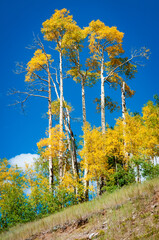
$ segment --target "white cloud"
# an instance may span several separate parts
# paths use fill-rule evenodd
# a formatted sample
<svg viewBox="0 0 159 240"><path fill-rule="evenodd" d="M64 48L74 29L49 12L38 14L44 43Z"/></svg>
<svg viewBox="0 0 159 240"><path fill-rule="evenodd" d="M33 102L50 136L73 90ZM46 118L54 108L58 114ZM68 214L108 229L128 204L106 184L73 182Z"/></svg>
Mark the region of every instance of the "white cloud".
<svg viewBox="0 0 159 240"><path fill-rule="evenodd" d="M14 157L10 159L9 160L9 161L12 166L16 166L16 165L20 168L24 170L25 170L25 164L27 164L31 167L34 163L36 158L37 159L40 156L37 154L33 154L27 153L29 154L21 154Z"/></svg>

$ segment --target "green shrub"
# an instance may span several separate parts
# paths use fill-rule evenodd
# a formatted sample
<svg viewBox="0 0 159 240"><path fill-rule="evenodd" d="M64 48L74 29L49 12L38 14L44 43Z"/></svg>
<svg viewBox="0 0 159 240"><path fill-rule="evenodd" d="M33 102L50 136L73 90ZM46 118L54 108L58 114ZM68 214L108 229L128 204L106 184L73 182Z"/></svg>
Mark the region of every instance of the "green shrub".
<svg viewBox="0 0 159 240"><path fill-rule="evenodd" d="M142 176L146 179L151 179L157 177L159 177L159 164L154 165L152 162L143 162L141 166L142 166Z"/></svg>

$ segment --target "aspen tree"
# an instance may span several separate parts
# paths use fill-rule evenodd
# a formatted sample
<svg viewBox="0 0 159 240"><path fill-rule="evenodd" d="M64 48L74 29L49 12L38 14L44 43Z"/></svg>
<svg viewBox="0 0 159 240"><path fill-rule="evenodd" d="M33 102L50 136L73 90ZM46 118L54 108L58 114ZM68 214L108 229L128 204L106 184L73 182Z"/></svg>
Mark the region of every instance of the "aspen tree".
<svg viewBox="0 0 159 240"><path fill-rule="evenodd" d="M63 130L63 80L62 63L62 59L64 51L65 51L66 45L67 34L71 31L72 31L75 24L76 24L71 15L69 15L69 11L67 9L63 9L61 10L55 10L55 13L51 16L52 17L44 22L43 23L43 27L41 30L44 35L44 38L48 41L54 41L56 44L56 50L58 50L59 54L59 58L60 62L59 66L60 72L60 120L59 118L61 133ZM63 176L62 158L62 155L59 155L59 174L61 180Z"/></svg>
<svg viewBox="0 0 159 240"><path fill-rule="evenodd" d="M40 80L42 86L40 90L39 88L39 91L44 92L48 94L49 95L44 97L48 99L48 106L49 126L49 138L51 138L52 119L51 106L51 100L52 102L51 93L51 82L50 63L52 62L51 57L51 55L47 54L46 53L43 46L42 44L42 49L37 49L34 54L33 58L28 62L27 67L27 73L25 77L25 81L28 82L33 82L37 79ZM54 181L53 169L53 165L52 161L53 161L51 154L49 157L49 183L50 189L52 189ZM43 70L45 71L47 75L47 79L42 78L37 72ZM47 89L46 90L46 85L49 88ZM49 146L50 148L52 147L50 146Z"/></svg>
<svg viewBox="0 0 159 240"><path fill-rule="evenodd" d="M116 87L118 87L118 84L121 90L122 114L123 121L124 120L125 122L126 104L126 97L131 97L133 96L135 92L132 90L130 88L127 84L126 81L135 77L135 74L137 71L136 65L131 63L128 59L126 56L126 58L122 58L117 56L118 57L115 57L108 62L106 64L106 69L108 73L112 71L113 71L114 68L118 68L114 74L112 75L114 76L109 76L109 82L115 86Z"/></svg>
<svg viewBox="0 0 159 240"><path fill-rule="evenodd" d="M88 86L93 86L93 84L95 84L97 77L96 78L96 73L90 70L90 68L87 63L88 59L87 59L85 64L87 69L83 70L84 66L81 63L81 53L83 46L84 48L83 43L87 35L80 27L76 26L76 27L73 32L72 31L68 37L68 43L69 47L67 49L66 55L68 58L70 62L71 66L71 69L66 73L72 76L74 81L81 84L82 107L82 111L83 127L85 127L86 121L86 108L85 91L85 87ZM89 182L88 180L84 180L85 193L84 194L85 196L85 200L88 200L89 196L88 192ZM84 170L84 178L86 179L88 171L88 167L86 166ZM85 142L84 140L84 144L85 146ZM86 159L85 157L85 161L87 161Z"/></svg>
<svg viewBox="0 0 159 240"><path fill-rule="evenodd" d="M12 90L9 94L13 95L14 94L18 95L20 99L23 94L24 98L24 99L17 101L13 104L11 105L21 104L22 108L25 103L30 97L36 97L46 99L48 102L48 111L46 111L48 114L49 123L48 124L49 131L52 127L51 100L52 102L52 90L54 86L55 92L58 95L56 86L54 81L53 81L51 69L52 67L52 62L55 61L51 59L51 55L46 53L44 46L40 39L34 37L33 46L30 46L31 49L37 49L34 53L34 55L29 62L28 62L26 67L23 65L18 63L17 65L17 69L16 73L18 74L26 72L25 79L26 84L27 82L27 86L25 91L19 91L15 89ZM54 176L52 164L52 159L50 156L49 163L49 186L51 190L54 182ZM50 130L49 133L50 135Z"/></svg>
<svg viewBox="0 0 159 240"><path fill-rule="evenodd" d="M143 57L147 59L149 58L149 50L144 47L143 47L138 50L134 50L132 53L130 58L126 58L121 61L116 58L125 52L124 51L122 47L122 44L124 33L118 31L116 27L109 27L99 20L95 21L93 20L89 25L89 27L86 27L85 30L89 37L89 47L90 51L93 55L93 59L98 63L100 68L101 90L101 121L102 131L104 134L105 130L105 91L104 86L105 82L110 83L114 83L116 84L117 79L121 79L117 72L119 69L123 68L134 59L139 57ZM113 68L109 69L108 64L114 65ZM111 63L114 62L113 64Z"/></svg>
<svg viewBox="0 0 159 240"><path fill-rule="evenodd" d="M59 146L60 139L65 139L65 134L63 132L61 133L59 124L58 126L57 124L56 126L52 128L49 130L51 133L48 138L41 139L37 144L38 148L44 148L44 151L42 152L42 156L47 159L49 159L50 156L52 156L52 158L57 158L60 150L60 144ZM65 144L63 143L61 148L62 152L64 152L66 148Z"/></svg>
<svg viewBox="0 0 159 240"><path fill-rule="evenodd" d="M99 20L95 21L92 21L89 25L89 27L86 27L85 30L89 36L89 45L90 51L93 55L94 59L96 59L100 66L100 70L101 88L101 120L102 132L105 133L105 90L104 88L105 78L104 74L105 70L105 62L118 55L123 52L122 45L121 46L124 33L118 31L116 27L109 27Z"/></svg>
<svg viewBox="0 0 159 240"><path fill-rule="evenodd" d="M100 128L95 128L95 126L92 130L91 127L89 123L86 123L84 128L83 130L84 134L83 136L85 143L82 150L80 151L80 155L82 158L81 165L84 170L87 166L89 170L85 177L87 181L96 181L97 185L97 195L99 195L101 191L99 184L101 175L104 176L108 168L108 164L106 154L106 135L102 133ZM86 162L85 160L86 157Z"/></svg>
<svg viewBox="0 0 159 240"><path fill-rule="evenodd" d="M148 103L143 107L142 111L143 117L142 117L144 124L145 128L144 137L144 142L143 153L146 157L149 160L154 158L154 157L159 155L159 106L158 104L154 104L152 101L148 101Z"/></svg>
<svg viewBox="0 0 159 240"><path fill-rule="evenodd" d="M71 110L72 112L72 107L68 105L64 98L63 99L63 116L64 126L66 131L67 139L68 144L71 157L72 164L72 168L74 176L78 177L79 176L79 172L77 160L76 148L75 144L75 140L73 132L71 128L70 115ZM57 99L58 100L53 101L51 105L52 105L52 113L55 117L56 119L56 121L58 117L59 119L60 111L60 99L56 85L53 79L52 78L53 87L54 87ZM59 84L57 75L57 71L55 68L56 72L55 74L56 76L56 81L59 86Z"/></svg>
<svg viewBox="0 0 159 240"><path fill-rule="evenodd" d="M69 150L70 151L72 167L73 175L78 177L79 176L79 172L77 160L75 145L75 141L73 132L71 128L70 121L70 112L72 111L72 107L65 101L63 102L64 110L64 125L66 132L67 139ZM58 99L52 102L52 115L54 115L56 119L59 117L60 104L60 100L58 95L57 94Z"/></svg>
<svg viewBox="0 0 159 240"><path fill-rule="evenodd" d="M85 32L89 35L89 47L90 51L93 55L93 58L98 62L100 70L101 88L101 120L102 132L104 135L105 131L105 124L106 126L105 119L105 91L104 87L105 83L105 78L104 74L105 70L105 61L108 61L109 59L114 57L118 55L123 52L122 45L121 46L124 33L118 31L116 27L109 27L99 20L95 21L94 20L88 25L90 26L85 28ZM104 186L104 179L101 177L100 189L102 189L102 186Z"/></svg>
<svg viewBox="0 0 159 240"><path fill-rule="evenodd" d="M149 55L149 50L145 48L141 48L138 52L136 50L132 56L131 59L126 58L128 57L123 58L119 56L120 57L117 56L109 61L106 66L107 66L107 71L109 72L113 71L114 67L116 69L116 73L114 74L117 74L116 80L112 79L111 80L112 76L109 77L109 81L114 82L120 86L121 90L122 110L123 129L123 133L124 139L123 138L124 149L125 163L129 162L128 161L128 156L129 152L126 151L127 147L126 136L126 100L125 102L126 97L131 97L133 96L135 92L132 90L130 88L127 84L126 81L135 77L135 73L137 73L137 68L135 64L130 62L132 59L137 57L138 58L144 58L148 59Z"/></svg>

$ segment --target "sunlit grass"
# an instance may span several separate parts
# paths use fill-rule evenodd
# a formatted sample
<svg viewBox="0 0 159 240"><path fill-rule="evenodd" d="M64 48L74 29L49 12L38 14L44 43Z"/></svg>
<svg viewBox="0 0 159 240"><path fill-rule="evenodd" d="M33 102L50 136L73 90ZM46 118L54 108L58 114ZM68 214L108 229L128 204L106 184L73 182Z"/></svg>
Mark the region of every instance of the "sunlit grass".
<svg viewBox="0 0 159 240"><path fill-rule="evenodd" d="M130 186L123 187L122 189L118 190L111 194L104 194L100 197L93 200L89 202L79 204L75 206L70 207L60 212L44 218L40 220L24 224L18 225L1 234L0 235L0 239L5 240L22 240L30 237L30 236L46 230L51 229L57 225L61 225L67 222L71 222L79 219L84 218L94 213L95 214L100 211L104 209L114 208L118 205L123 205L121 204L129 203L129 199L141 197L141 194L146 194L147 196L153 192L155 188L159 188L159 180L158 178L139 184L134 184ZM125 211L132 211L130 206L130 210L127 204L127 210L123 209L123 216Z"/></svg>

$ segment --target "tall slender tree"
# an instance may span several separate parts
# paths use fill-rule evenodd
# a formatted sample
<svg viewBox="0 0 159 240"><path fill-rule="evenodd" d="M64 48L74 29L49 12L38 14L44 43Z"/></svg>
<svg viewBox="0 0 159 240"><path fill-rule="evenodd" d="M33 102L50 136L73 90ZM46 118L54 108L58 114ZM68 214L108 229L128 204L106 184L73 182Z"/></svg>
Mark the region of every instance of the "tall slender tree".
<svg viewBox="0 0 159 240"><path fill-rule="evenodd" d="M105 64L107 61L123 52L122 45L123 33L119 31L118 31L116 27L109 27L99 20L95 21L92 21L89 25L89 27L85 28L85 30L89 36L89 47L94 59L98 62L100 69L101 89L101 120L102 132L105 133L105 91L104 87L105 83L105 77L104 73L106 69Z"/></svg>
<svg viewBox="0 0 159 240"><path fill-rule="evenodd" d="M33 82L37 77L42 83L47 84L48 89L46 91L44 87L44 85L41 90L43 92L45 92L49 95L47 96L48 102L48 110L49 124L48 129L49 127L49 138L51 138L52 119L51 106L52 99L51 96L51 78L50 67L51 55L46 54L46 53L42 44L42 47L43 49L39 49L35 51L33 58L28 62L27 67L27 73L25 79L25 81L29 82ZM53 168L53 164L52 162L53 160L51 154L49 157L49 185L51 190L54 182ZM42 78L37 72L41 70L44 70L47 74L47 80ZM49 148L51 148L51 145L49 145Z"/></svg>
<svg viewBox="0 0 159 240"><path fill-rule="evenodd" d="M96 72L92 70L88 64L88 58L85 63L86 64L81 64L82 60L81 61L81 56L82 48L84 48L84 40L86 39L87 35L84 30L83 30L78 26L76 26L76 28L73 33L71 32L69 37L71 40L70 44L69 42L69 47L67 48L66 55L69 60L70 64L70 69L67 73L73 77L73 79L76 83L80 83L81 87L82 105L82 110L83 128L85 127L86 121L86 106L85 91L85 87L88 86L93 86L97 80L97 76ZM89 196L88 192L89 182L90 181L86 180L88 172L88 167L86 163L84 171L84 179L85 177L84 184L84 190L85 200L88 200ZM86 156L85 157L85 161L87 161ZM85 140L84 143L85 145Z"/></svg>
<svg viewBox="0 0 159 240"><path fill-rule="evenodd" d="M130 58L119 58L124 52L123 47L122 49L122 44L124 33L118 31L116 27L109 27L99 20L93 21L89 24L89 27L86 27L85 30L89 37L89 47L90 51L93 55L93 62L99 65L100 70L101 88L101 120L102 132L105 133L105 91L104 86L106 82L111 84L112 86L118 84L118 80L122 79L118 73L121 69L130 73L129 68L131 65L132 60L136 58L143 57L147 59L149 58L149 49L143 47L138 50L133 51ZM111 70L109 67L111 64Z"/></svg>
<svg viewBox="0 0 159 240"><path fill-rule="evenodd" d="M113 58L121 53L123 53L122 45L123 33L118 31L116 27L109 27L99 20L95 21L93 21L88 25L90 26L85 28L85 32L89 35L89 47L90 51L93 55L94 62L97 62L99 66L100 70L101 88L101 120L102 132L104 135L105 131L105 124L106 126L105 119L105 87L104 89L105 82L105 78L104 73L106 69L105 66L105 62ZM102 192L102 188L104 185L104 180L102 176L101 175L100 192L101 194Z"/></svg>
<svg viewBox="0 0 159 240"><path fill-rule="evenodd" d="M49 121L48 125L49 133L49 138L51 134L52 122L51 106L52 96L51 89L52 85L51 83L52 75L51 77L50 67L53 61L51 58L51 55L46 53L44 46L40 40L41 39L34 39L35 46L37 49L34 54L34 55L29 62L28 62L26 67L25 68L22 64L18 64L18 68L17 73L21 73L26 72L25 79L26 84L27 82L27 87L25 91L19 91L14 89L11 93L12 94L18 94L21 99L21 95L25 96L23 100L18 101L17 100L15 104L21 103L19 104L23 105L26 102L29 97L36 97L40 98L47 99L48 103L48 117ZM52 189L54 178L53 169L52 158L50 155L49 162L49 185L50 189Z"/></svg>
<svg viewBox="0 0 159 240"><path fill-rule="evenodd" d="M63 108L64 116L64 120L63 118L64 124L68 145L69 150L71 158L72 168L73 176L79 177L79 172L77 160L76 148L75 144L75 140L73 132L71 126L70 117L70 113L72 109L72 107L65 101L63 102L64 110ZM56 120L59 116L60 110L60 99L58 94L57 96L57 100L53 101L52 104L52 115L54 115Z"/></svg>
<svg viewBox="0 0 159 240"><path fill-rule="evenodd" d="M69 15L69 11L67 9L64 9L60 10L55 10L55 13L51 16L52 17L44 22L43 23L43 27L41 30L44 35L44 38L49 41L54 41L56 44L56 50L58 50L59 54L59 58L60 62L59 66L60 72L60 120L59 118L61 133L63 130L63 79L62 62L63 54L65 50L67 43L67 33L68 35L70 31L73 31L74 27L76 24L71 15ZM59 172L60 180L62 179L63 175L63 165L62 156L60 152L59 159Z"/></svg>

